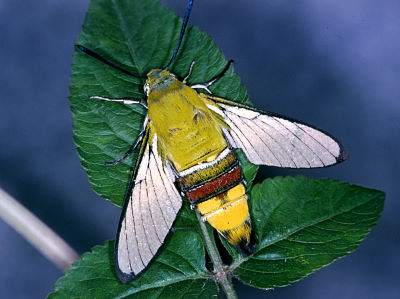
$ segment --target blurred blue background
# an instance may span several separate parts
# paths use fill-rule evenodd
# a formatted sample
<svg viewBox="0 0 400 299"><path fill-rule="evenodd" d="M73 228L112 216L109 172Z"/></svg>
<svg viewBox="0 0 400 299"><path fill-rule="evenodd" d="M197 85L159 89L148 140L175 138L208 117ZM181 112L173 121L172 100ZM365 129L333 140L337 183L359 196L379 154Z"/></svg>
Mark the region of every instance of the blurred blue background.
<svg viewBox="0 0 400 299"><path fill-rule="evenodd" d="M350 152L350 160L332 168L304 171L268 169L263 167L260 179L266 176L302 174L313 177L327 177L383 190L388 195L382 218L357 251L291 286L270 291L257 290L237 283L239 297L268 298L400 298L400 239L399 228L400 194L399 190L400 164L398 154L400 143L400 55L400 4L399 0L373 1L335 1L331 0L279 1L274 0L195 1L191 22L212 36L227 58L235 58L235 70L240 76L248 91L255 106L305 121L329 132L340 140ZM0 186L16 198L47 223L80 253L87 251L93 246L114 238L120 210L97 196L90 188L86 175L80 164L72 138L72 122L67 97L73 50L89 1L18 0L4 1L0 2L0 87L1 94L0 115ZM4 222L0 219L0 298L42 298L51 291L54 283L63 274ZM162 0L164 4L182 16L187 1Z"/></svg>

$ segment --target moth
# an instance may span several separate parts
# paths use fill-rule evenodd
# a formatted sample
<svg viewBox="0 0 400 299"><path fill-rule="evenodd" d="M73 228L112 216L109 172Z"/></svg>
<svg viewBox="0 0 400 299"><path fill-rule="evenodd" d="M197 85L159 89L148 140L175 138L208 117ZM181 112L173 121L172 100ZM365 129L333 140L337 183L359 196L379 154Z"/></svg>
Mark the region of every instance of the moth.
<svg viewBox="0 0 400 299"><path fill-rule="evenodd" d="M89 99L123 103L128 105L139 104L148 109L142 129L137 139L125 154L118 159L107 164L117 164L129 156L135 149L139 148L139 153L125 199L124 205L119 224L115 249L115 261L116 271L120 280L125 283L130 281L146 268L161 246L170 230L181 207L183 198L187 199L200 215L206 221L243 254L248 255L254 251L254 240L248 206L248 197L241 167L235 149L242 150L252 164L292 168L303 168L324 167L343 161L346 157L346 152L341 144L332 136L307 124L272 113L266 112L213 95L209 87L224 75L231 65L231 60L222 71L208 82L190 86L186 84L195 62L191 64L187 75L181 82L169 69L177 56L187 26L193 2L189 0L179 38L174 53L165 69L152 69L145 76L131 73L82 45L77 45L78 49L90 56L128 75L146 79L144 88L147 99L120 98L116 99L105 98L99 95L93 95Z"/></svg>

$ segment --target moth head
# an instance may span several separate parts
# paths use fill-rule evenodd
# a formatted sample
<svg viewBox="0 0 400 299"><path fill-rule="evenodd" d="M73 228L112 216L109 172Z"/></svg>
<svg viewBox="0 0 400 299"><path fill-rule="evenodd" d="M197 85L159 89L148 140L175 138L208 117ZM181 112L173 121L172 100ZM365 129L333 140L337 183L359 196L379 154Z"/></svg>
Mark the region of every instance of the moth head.
<svg viewBox="0 0 400 299"><path fill-rule="evenodd" d="M148 96L151 91L162 89L166 88L172 84L170 83L176 82L177 80L176 76L172 73L166 70L158 69L152 69L147 75L147 79L144 85L144 91L147 96Z"/></svg>

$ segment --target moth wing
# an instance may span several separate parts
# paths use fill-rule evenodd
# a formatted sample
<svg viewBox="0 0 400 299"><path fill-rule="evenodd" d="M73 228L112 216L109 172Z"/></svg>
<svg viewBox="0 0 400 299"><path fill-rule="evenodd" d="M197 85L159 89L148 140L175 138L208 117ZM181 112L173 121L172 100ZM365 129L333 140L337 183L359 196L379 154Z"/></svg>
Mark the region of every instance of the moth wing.
<svg viewBox="0 0 400 299"><path fill-rule="evenodd" d="M150 144L147 142L148 136L148 128L146 135L142 144L134 172L134 186L127 195L119 224L115 249L115 259L116 271L121 281L126 283L130 281L143 270L145 269L157 252L163 243L181 207L182 202L181 197L174 185L174 180L167 168L163 163L157 151L157 138L156 134Z"/></svg>
<svg viewBox="0 0 400 299"><path fill-rule="evenodd" d="M347 153L341 144L331 135L302 122L295 120L286 118L279 115L268 112L264 112L250 107L215 97L208 96L217 106L208 103L209 108L221 116L230 129L224 129L225 135L232 147L242 149L245 154L251 163L258 165L264 165L291 168L305 168L324 167L338 163L347 158Z"/></svg>

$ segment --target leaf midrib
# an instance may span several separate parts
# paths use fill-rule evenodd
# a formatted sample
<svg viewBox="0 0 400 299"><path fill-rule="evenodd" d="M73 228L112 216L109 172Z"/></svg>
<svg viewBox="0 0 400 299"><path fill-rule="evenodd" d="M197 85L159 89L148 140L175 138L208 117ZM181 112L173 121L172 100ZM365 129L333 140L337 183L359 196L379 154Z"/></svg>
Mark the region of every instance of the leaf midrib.
<svg viewBox="0 0 400 299"><path fill-rule="evenodd" d="M127 30L129 30L126 25L123 16L122 18L121 8L116 4L115 0L113 0L112 3L118 16L118 19L120 23L122 28L123 28L122 32L124 37L126 41L126 44L129 50L130 55L132 59L132 61L135 66L140 74L144 73L138 62L139 60L131 46L131 44L130 40L126 34Z"/></svg>

